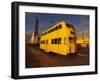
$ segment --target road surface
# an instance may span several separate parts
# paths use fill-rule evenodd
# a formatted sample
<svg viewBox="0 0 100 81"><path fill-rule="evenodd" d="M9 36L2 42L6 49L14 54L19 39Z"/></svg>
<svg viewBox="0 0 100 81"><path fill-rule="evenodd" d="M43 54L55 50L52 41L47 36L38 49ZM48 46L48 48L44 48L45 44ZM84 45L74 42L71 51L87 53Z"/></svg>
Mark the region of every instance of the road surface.
<svg viewBox="0 0 100 81"><path fill-rule="evenodd" d="M42 67L54 67L58 66L56 67L61 66L74 66L85 65L89 65L89 49L82 49L78 50L78 51L77 55L73 56L65 56L53 53L47 53L42 50L35 48L31 46L26 45L26 68Z"/></svg>

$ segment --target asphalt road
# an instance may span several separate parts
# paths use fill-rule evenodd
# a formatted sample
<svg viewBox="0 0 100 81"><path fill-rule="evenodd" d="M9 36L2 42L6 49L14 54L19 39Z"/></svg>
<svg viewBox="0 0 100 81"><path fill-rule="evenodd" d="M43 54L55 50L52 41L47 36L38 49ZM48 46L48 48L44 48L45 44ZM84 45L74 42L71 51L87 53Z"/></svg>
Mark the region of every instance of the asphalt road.
<svg viewBox="0 0 100 81"><path fill-rule="evenodd" d="M26 68L42 67L54 67L58 66L56 67L61 66L76 66L85 65L89 65L89 49L84 49L86 48L80 49L79 49L77 54L73 56L65 56L53 53L47 53L42 50L41 50L37 48L35 48L31 46L26 45L26 66L25 64Z"/></svg>

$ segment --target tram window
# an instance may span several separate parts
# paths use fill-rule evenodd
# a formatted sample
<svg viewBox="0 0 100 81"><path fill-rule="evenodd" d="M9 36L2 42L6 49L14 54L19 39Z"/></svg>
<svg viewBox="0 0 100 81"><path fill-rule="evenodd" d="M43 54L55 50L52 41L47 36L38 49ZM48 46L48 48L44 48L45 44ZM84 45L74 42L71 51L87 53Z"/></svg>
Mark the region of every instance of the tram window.
<svg viewBox="0 0 100 81"><path fill-rule="evenodd" d="M41 41L41 44L43 44L43 41Z"/></svg>
<svg viewBox="0 0 100 81"><path fill-rule="evenodd" d="M50 30L47 32L50 33Z"/></svg>
<svg viewBox="0 0 100 81"><path fill-rule="evenodd" d="M42 44L42 41L40 41L40 44Z"/></svg>
<svg viewBox="0 0 100 81"><path fill-rule="evenodd" d="M58 44L61 44L61 38L58 38Z"/></svg>
<svg viewBox="0 0 100 81"><path fill-rule="evenodd" d="M41 44L44 44L46 42L43 40L42 39Z"/></svg>
<svg viewBox="0 0 100 81"><path fill-rule="evenodd" d="M70 37L69 36L69 41L70 43L74 42L74 38Z"/></svg>
<svg viewBox="0 0 100 81"><path fill-rule="evenodd" d="M57 44L57 37L55 40L55 44Z"/></svg>
<svg viewBox="0 0 100 81"><path fill-rule="evenodd" d="M50 33L53 31L51 28Z"/></svg>
<svg viewBox="0 0 100 81"><path fill-rule="evenodd" d="M52 44L55 44L55 39L52 39Z"/></svg>
<svg viewBox="0 0 100 81"><path fill-rule="evenodd" d="M48 32L45 32L45 36L47 33Z"/></svg>
<svg viewBox="0 0 100 81"><path fill-rule="evenodd" d="M51 29L51 33L53 30L54 29Z"/></svg>
<svg viewBox="0 0 100 81"><path fill-rule="evenodd" d="M51 44L54 44L54 39L52 39L51 42Z"/></svg>
<svg viewBox="0 0 100 81"><path fill-rule="evenodd" d="M53 38L51 41L51 44L53 44Z"/></svg>
<svg viewBox="0 0 100 81"><path fill-rule="evenodd" d="M51 29L50 28L49 33L51 33Z"/></svg>
<svg viewBox="0 0 100 81"><path fill-rule="evenodd" d="M43 41L43 45L45 42L46 41Z"/></svg>
<svg viewBox="0 0 100 81"><path fill-rule="evenodd" d="M58 27L57 25L55 28L55 32L58 28Z"/></svg>
<svg viewBox="0 0 100 81"><path fill-rule="evenodd" d="M55 44L55 39L53 39L53 44Z"/></svg>
<svg viewBox="0 0 100 81"><path fill-rule="evenodd" d="M51 32L53 32L53 29L51 29Z"/></svg>
<svg viewBox="0 0 100 81"><path fill-rule="evenodd" d="M55 39L53 39L53 45L55 43Z"/></svg>
<svg viewBox="0 0 100 81"><path fill-rule="evenodd" d="M45 35L48 33L46 32L44 33L42 34Z"/></svg>
<svg viewBox="0 0 100 81"><path fill-rule="evenodd" d="M54 27L52 30L52 33L55 29Z"/></svg>
<svg viewBox="0 0 100 81"><path fill-rule="evenodd" d="M45 33L42 34L45 35Z"/></svg>
<svg viewBox="0 0 100 81"><path fill-rule="evenodd" d="M75 28L71 23L72 28L75 30Z"/></svg>
<svg viewBox="0 0 100 81"><path fill-rule="evenodd" d="M43 44L45 44L45 40L43 40Z"/></svg>
<svg viewBox="0 0 100 81"><path fill-rule="evenodd" d="M55 30L55 29L54 27L52 32L56 31Z"/></svg>
<svg viewBox="0 0 100 81"><path fill-rule="evenodd" d="M43 41L40 42L43 44Z"/></svg>
<svg viewBox="0 0 100 81"><path fill-rule="evenodd" d="M71 37L69 37L69 40L73 40L73 38Z"/></svg>
<svg viewBox="0 0 100 81"><path fill-rule="evenodd" d="M70 28L72 27L70 24L66 23L66 26Z"/></svg>
<svg viewBox="0 0 100 81"><path fill-rule="evenodd" d="M46 44L48 44L48 40L46 40Z"/></svg>
<svg viewBox="0 0 100 81"><path fill-rule="evenodd" d="M70 30L70 34L75 34L75 32L71 31Z"/></svg>
<svg viewBox="0 0 100 81"><path fill-rule="evenodd" d="M53 27L52 32L55 31L55 27L54 29Z"/></svg>
<svg viewBox="0 0 100 81"><path fill-rule="evenodd" d="M68 38L64 37L64 44L67 44L67 39Z"/></svg>
<svg viewBox="0 0 100 81"><path fill-rule="evenodd" d="M59 29L63 28L62 27L62 25L59 25Z"/></svg>

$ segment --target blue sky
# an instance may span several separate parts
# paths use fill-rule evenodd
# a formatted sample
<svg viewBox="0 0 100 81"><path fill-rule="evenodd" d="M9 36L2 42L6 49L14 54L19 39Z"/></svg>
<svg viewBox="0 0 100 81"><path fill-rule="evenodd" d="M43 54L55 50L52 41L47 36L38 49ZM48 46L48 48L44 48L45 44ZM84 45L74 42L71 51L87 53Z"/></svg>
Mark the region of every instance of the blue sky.
<svg viewBox="0 0 100 81"><path fill-rule="evenodd" d="M72 24L73 24L76 30L76 32L84 31L85 30L89 30L89 16L87 15L79 15L65 14L53 14L49 13L51 14L47 13L36 13L26 12L25 15L25 29L26 33L30 33L34 31L35 25L35 21L38 16L39 22L39 31L40 33L46 29L47 28L61 21L67 21Z"/></svg>

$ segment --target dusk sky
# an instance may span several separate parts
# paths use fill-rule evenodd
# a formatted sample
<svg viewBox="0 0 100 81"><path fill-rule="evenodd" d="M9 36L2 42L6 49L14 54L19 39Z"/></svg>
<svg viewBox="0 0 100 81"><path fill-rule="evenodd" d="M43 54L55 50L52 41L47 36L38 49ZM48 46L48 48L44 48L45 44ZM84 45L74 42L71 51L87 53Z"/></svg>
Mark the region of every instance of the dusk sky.
<svg viewBox="0 0 100 81"><path fill-rule="evenodd" d="M39 21L39 31L40 33L46 29L47 28L55 24L56 24L61 21L67 21L73 25L74 25L74 26L76 30L76 32L85 31L85 30L89 30L89 16L87 15L78 15L64 14L53 14L49 13L51 14L47 13L35 13L31 12L33 13L29 12L26 12L25 15L25 27L26 31L25 29L26 33L30 33L34 31L36 18L38 17Z"/></svg>

